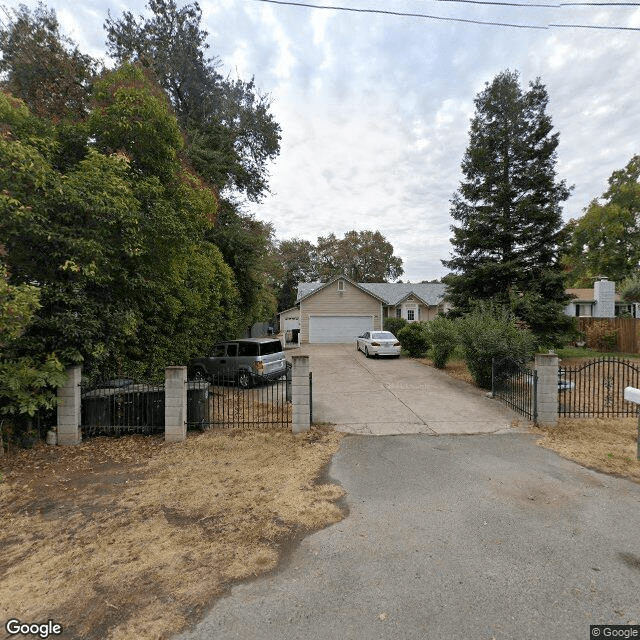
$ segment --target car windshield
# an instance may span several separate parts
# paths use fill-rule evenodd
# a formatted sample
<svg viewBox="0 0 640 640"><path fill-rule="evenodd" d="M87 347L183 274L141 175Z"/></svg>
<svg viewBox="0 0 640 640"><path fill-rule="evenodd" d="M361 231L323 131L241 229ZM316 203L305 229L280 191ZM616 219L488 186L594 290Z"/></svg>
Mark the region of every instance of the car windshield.
<svg viewBox="0 0 640 640"><path fill-rule="evenodd" d="M385 340L394 340L396 339L394 335L392 333L388 332L373 332L371 335L372 339Z"/></svg>
<svg viewBox="0 0 640 640"><path fill-rule="evenodd" d="M280 352L282 351L282 344L278 339L273 341L265 342L260 344L260 355L268 355Z"/></svg>

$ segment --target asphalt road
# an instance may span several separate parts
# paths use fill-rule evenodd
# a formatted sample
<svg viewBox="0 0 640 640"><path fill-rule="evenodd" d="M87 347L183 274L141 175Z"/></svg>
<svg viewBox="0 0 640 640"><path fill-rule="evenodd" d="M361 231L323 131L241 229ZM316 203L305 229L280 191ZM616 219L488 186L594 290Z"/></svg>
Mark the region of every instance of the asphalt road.
<svg viewBox="0 0 640 640"><path fill-rule="evenodd" d="M409 435L345 438L329 469L329 476L348 491L344 506L350 513L342 522L309 536L287 553L278 571L234 587L228 596L218 600L197 627L179 636L180 640L421 639L485 639L588 640L590 623L640 623L640 485L587 470L535 445L533 436L521 433L494 435L446 436Z"/></svg>

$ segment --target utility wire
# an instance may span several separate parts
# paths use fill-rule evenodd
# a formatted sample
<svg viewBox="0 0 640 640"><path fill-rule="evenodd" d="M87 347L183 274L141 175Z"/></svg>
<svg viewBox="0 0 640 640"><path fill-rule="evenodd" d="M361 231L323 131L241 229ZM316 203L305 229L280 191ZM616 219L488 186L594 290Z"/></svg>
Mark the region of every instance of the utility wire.
<svg viewBox="0 0 640 640"><path fill-rule="evenodd" d="M547 30L551 28L564 28L602 30L635 31L640 31L640 27L607 26L574 24L552 24L544 25L518 24L503 22L468 19L418 13L414 13L365 8L359 8L329 5L322 5L303 2L294 2L290 0L254 0L254 1L272 4L348 12L370 14L377 14L427 19L445 21L523 29L542 30ZM479 4L523 7L552 8L560 8L564 6L640 6L640 3L566 3L559 5L547 5L543 4L531 5L526 5L518 3L494 2L487 0L437 0L437 1L460 2Z"/></svg>

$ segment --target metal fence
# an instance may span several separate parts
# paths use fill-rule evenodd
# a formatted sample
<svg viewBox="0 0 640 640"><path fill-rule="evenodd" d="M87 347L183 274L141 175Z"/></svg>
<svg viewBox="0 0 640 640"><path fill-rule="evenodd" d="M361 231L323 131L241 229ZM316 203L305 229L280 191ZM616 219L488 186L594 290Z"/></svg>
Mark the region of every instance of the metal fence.
<svg viewBox="0 0 640 640"><path fill-rule="evenodd" d="M236 375L232 371L227 375L220 375L213 381L187 381L187 427L191 429L226 428L264 428L271 429L291 427L292 419L291 386L291 371L289 367L287 375L275 381L255 376L251 388L243 388L239 383Z"/></svg>
<svg viewBox="0 0 640 640"><path fill-rule="evenodd" d="M164 383L140 382L130 378L121 377L90 382L85 380L81 385L81 428L83 435L87 436L104 434L109 435L118 435L126 433L151 433L163 431L165 422L165 402Z"/></svg>
<svg viewBox="0 0 640 640"><path fill-rule="evenodd" d="M513 409L534 422L537 420L537 371L526 366L523 362L508 357L492 360L492 396L499 399Z"/></svg>
<svg viewBox="0 0 640 640"><path fill-rule="evenodd" d="M559 367L559 391L558 414L563 417L608 417L635 416L637 408L635 404L624 400L624 387L640 387L640 366L639 362L611 357L590 360L570 367Z"/></svg>

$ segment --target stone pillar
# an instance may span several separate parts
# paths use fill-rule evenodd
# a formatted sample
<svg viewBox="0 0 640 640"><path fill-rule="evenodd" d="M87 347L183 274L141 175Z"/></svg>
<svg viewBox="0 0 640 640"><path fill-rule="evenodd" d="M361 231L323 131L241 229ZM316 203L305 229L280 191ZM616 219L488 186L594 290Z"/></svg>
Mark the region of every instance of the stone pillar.
<svg viewBox="0 0 640 640"><path fill-rule="evenodd" d="M165 368L165 442L179 442L185 440L187 427L186 423L187 417L187 368L183 366L173 366Z"/></svg>
<svg viewBox="0 0 640 640"><path fill-rule="evenodd" d="M58 400L57 409L57 444L62 445L74 445L80 443L82 439L80 427L81 413L81 374L82 370L81 366L73 366L66 369L67 379L65 384L57 389L57 396Z"/></svg>
<svg viewBox="0 0 640 640"><path fill-rule="evenodd" d="M310 427L310 398L309 375L309 357L305 355L297 355L292 357L292 401L293 405L292 426L293 433L307 432Z"/></svg>
<svg viewBox="0 0 640 640"><path fill-rule="evenodd" d="M537 423L556 427L558 419L558 376L559 358L555 353L550 352L547 354L536 354L535 359L535 368L538 374L537 389Z"/></svg>

